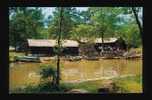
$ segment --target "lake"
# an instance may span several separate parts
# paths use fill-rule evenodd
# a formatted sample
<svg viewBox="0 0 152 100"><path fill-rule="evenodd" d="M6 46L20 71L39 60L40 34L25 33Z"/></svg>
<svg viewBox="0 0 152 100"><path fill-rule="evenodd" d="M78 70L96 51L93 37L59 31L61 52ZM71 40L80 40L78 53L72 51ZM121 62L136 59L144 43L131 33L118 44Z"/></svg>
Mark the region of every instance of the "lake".
<svg viewBox="0 0 152 100"><path fill-rule="evenodd" d="M71 83L87 81L102 79L108 79L116 77L126 76L135 75L141 75L142 73L142 60L140 59L134 59L130 60L122 59L101 59L98 61L90 61L86 60L76 61L61 61L62 66L61 69L61 78L63 82L71 82ZM10 89L13 89L19 87L24 87L29 84L33 84L31 85L38 84L40 80L39 70L40 72L40 65L45 64L43 63L12 63L10 64L9 77L9 83ZM49 63L55 65L56 63L56 61L50 61ZM48 63L48 62L46 63L47 65Z"/></svg>

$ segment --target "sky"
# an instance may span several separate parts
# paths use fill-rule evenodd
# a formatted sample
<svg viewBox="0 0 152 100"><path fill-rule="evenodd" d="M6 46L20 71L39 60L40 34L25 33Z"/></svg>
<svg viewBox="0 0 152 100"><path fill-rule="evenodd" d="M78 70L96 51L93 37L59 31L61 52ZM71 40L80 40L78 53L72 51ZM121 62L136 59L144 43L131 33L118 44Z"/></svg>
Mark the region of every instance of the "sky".
<svg viewBox="0 0 152 100"><path fill-rule="evenodd" d="M52 15L54 10L55 10L55 7L42 7L42 12L45 16L46 19L49 15ZM77 10L81 11L85 11L89 8L87 7L76 7Z"/></svg>

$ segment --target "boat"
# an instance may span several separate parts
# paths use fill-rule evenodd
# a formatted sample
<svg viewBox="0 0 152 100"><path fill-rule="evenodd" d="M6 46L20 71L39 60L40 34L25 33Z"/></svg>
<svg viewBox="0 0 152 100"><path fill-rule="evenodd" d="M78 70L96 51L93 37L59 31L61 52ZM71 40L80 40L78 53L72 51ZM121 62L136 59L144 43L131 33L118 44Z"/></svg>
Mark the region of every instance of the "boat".
<svg viewBox="0 0 152 100"><path fill-rule="evenodd" d="M67 60L70 61L80 61L82 58L78 56L74 57L68 57Z"/></svg>
<svg viewBox="0 0 152 100"><path fill-rule="evenodd" d="M13 59L15 59L15 61L28 62L40 62L40 58L39 57L29 56L17 56Z"/></svg>
<svg viewBox="0 0 152 100"><path fill-rule="evenodd" d="M102 59L120 59L124 57L118 56L114 56L116 57L112 56L111 57L109 56L105 57L107 56L103 57L99 57Z"/></svg>
<svg viewBox="0 0 152 100"><path fill-rule="evenodd" d="M99 60L99 58L97 57L87 57L84 59L89 60Z"/></svg>
<svg viewBox="0 0 152 100"><path fill-rule="evenodd" d="M134 59L143 58L139 55L134 55L136 56L130 56L124 57L127 59Z"/></svg>

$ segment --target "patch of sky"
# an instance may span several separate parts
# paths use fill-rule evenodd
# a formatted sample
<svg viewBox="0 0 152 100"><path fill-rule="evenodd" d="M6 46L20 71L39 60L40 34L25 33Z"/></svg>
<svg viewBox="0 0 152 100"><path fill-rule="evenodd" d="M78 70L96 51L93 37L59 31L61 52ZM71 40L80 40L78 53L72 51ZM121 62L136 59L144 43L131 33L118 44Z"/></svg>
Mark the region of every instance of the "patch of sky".
<svg viewBox="0 0 152 100"><path fill-rule="evenodd" d="M42 14L44 14L44 24L46 28L48 27L48 23L51 19L51 15L52 17L54 10L55 12L55 7L41 7L42 11ZM74 7L79 11L86 11L88 8L89 7Z"/></svg>

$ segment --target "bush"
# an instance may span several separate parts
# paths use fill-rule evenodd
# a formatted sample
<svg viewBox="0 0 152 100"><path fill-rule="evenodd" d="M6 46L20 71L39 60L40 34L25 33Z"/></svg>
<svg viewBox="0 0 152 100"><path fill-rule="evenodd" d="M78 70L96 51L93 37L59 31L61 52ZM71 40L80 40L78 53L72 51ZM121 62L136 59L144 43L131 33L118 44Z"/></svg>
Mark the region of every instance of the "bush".
<svg viewBox="0 0 152 100"><path fill-rule="evenodd" d="M47 78L51 76L55 77L56 73L56 69L51 65L43 65L39 67L41 68L40 75L42 75L42 79L45 78Z"/></svg>

